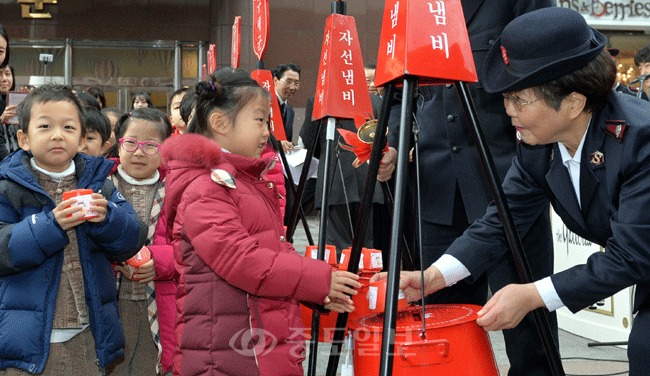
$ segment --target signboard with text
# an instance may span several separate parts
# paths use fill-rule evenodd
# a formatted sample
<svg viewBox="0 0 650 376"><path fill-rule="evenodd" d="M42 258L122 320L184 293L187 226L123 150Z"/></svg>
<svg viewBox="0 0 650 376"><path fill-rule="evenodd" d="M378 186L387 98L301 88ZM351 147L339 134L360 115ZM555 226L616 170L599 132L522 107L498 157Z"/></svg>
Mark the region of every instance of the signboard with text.
<svg viewBox="0 0 650 376"><path fill-rule="evenodd" d="M327 18L319 66L312 119L316 120L328 117L355 119L363 118L370 119L373 113L366 81L363 62L354 17L338 14L332 14Z"/></svg>
<svg viewBox="0 0 650 376"><path fill-rule="evenodd" d="M382 86L389 82L407 75L420 77L419 84L443 84L457 81L476 82L477 76L460 0L436 0L428 1L386 0L380 40L375 81L375 86Z"/></svg>
<svg viewBox="0 0 650 376"><path fill-rule="evenodd" d="M268 0L253 0L253 46L254 52L258 60L262 61L267 47L270 27L269 22L270 17Z"/></svg>
<svg viewBox="0 0 650 376"><path fill-rule="evenodd" d="M557 6L572 9L583 15L589 25L595 28L600 29L629 30L648 30L650 19L650 0L557 0Z"/></svg>
<svg viewBox="0 0 650 376"><path fill-rule="evenodd" d="M271 94L270 107L270 117L269 124L271 133L279 140L287 140L279 105L276 94L272 72L269 70L258 70L251 71L251 77L255 80L266 90Z"/></svg>

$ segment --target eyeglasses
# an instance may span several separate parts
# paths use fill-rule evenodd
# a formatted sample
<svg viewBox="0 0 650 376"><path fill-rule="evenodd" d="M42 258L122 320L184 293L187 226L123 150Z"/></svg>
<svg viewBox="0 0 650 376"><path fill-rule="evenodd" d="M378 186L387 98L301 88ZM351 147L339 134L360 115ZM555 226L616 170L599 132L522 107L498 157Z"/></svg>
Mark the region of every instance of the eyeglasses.
<svg viewBox="0 0 650 376"><path fill-rule="evenodd" d="M294 86L297 88L299 88L301 83L300 82L300 81L288 79L281 79L278 81L281 81L286 84L290 86Z"/></svg>
<svg viewBox="0 0 650 376"><path fill-rule="evenodd" d="M140 142L132 138L120 138L119 142L123 150L127 152L134 153L140 146L144 154L150 155L154 155L158 153L161 147L161 145L155 142L151 141Z"/></svg>
<svg viewBox="0 0 650 376"><path fill-rule="evenodd" d="M504 100L508 100L514 106L517 111L522 111L524 107L525 106L530 104L539 100L539 98L528 101L524 100L513 94L508 94L502 93Z"/></svg>

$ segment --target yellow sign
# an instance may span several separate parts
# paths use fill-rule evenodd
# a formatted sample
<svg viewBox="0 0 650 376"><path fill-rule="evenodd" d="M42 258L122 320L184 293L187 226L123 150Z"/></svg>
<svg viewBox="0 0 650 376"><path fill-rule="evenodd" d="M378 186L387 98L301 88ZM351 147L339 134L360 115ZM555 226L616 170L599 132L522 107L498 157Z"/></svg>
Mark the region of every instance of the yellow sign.
<svg viewBox="0 0 650 376"><path fill-rule="evenodd" d="M44 12L44 4L57 4L57 0L18 0L18 3L21 4L21 14L23 18L40 19L49 19L53 16L48 12Z"/></svg>

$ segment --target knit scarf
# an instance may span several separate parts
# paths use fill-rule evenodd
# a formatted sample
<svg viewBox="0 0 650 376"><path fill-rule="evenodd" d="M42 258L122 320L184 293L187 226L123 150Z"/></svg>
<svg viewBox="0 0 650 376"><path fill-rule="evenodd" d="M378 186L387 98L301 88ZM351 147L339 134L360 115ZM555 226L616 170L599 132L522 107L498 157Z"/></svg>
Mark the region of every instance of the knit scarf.
<svg viewBox="0 0 650 376"><path fill-rule="evenodd" d="M161 363L162 351L162 346L160 338L160 332L158 318L158 312L155 291L155 285L154 281L149 281L145 287L147 298L148 315L152 337L158 349L158 356L156 368L158 374L162 374L162 367ZM160 215L165 195L164 182L161 183L156 193L151 211L148 230L147 240L147 244L152 244L155 230L158 219Z"/></svg>

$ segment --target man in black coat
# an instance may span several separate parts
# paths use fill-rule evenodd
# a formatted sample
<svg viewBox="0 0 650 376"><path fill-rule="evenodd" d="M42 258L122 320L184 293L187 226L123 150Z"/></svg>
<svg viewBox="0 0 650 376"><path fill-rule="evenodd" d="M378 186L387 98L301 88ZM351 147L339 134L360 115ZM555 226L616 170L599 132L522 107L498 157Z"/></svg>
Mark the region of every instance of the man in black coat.
<svg viewBox="0 0 650 376"><path fill-rule="evenodd" d="M288 102L289 99L294 96L300 86L300 66L289 63L280 65L273 70L274 83L276 95L282 116L286 137L288 142L291 143L293 138L293 125L295 114L293 107ZM283 141L283 147L287 150L291 148L291 145L287 145Z"/></svg>
<svg viewBox="0 0 650 376"><path fill-rule="evenodd" d="M326 186L329 201L328 222L326 238L328 243L336 246L339 251L352 245L353 235L352 230L357 219L359 205L364 188L368 168L368 164L364 163L357 168L352 165L355 158L354 153L343 149L338 144L344 141L338 132L334 134L334 149L331 155L329 172L330 176L331 188ZM323 124L319 140L313 155L320 160L315 187L314 207L320 209L324 189L322 185L325 175L326 124ZM305 146L309 148L317 134L318 122L311 120L312 116L314 98L310 97L306 105L305 120L300 131L300 136ZM357 129L352 119L337 119L336 126L356 133ZM369 221L363 246L370 247L373 243L373 234L372 221ZM383 197L380 189L377 183L373 197L373 203L382 203ZM371 95L371 103L374 112L381 106L381 99L375 95Z"/></svg>
<svg viewBox="0 0 650 376"><path fill-rule="evenodd" d="M615 82L614 90L617 92L634 96L638 97L645 100L648 100L648 97L644 91L640 92L631 90L628 86L621 84L617 79ZM610 55L616 64L617 62L618 64L617 57L621 51L617 48L608 48L607 50Z"/></svg>

